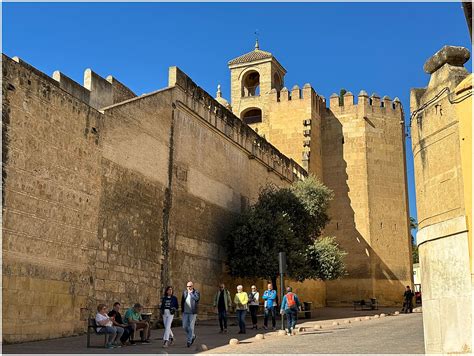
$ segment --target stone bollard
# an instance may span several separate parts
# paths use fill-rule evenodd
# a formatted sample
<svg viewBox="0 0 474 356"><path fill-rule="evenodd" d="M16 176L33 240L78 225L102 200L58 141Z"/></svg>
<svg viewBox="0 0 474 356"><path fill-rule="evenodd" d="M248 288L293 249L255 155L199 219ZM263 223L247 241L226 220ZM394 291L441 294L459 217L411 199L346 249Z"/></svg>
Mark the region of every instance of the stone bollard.
<svg viewBox="0 0 474 356"><path fill-rule="evenodd" d="M373 318L376 319L380 317L379 315L374 315Z"/></svg>
<svg viewBox="0 0 474 356"><path fill-rule="evenodd" d="M344 324L349 324L352 322L350 320L346 320L345 319Z"/></svg>
<svg viewBox="0 0 474 356"><path fill-rule="evenodd" d="M207 351L208 351L208 349L207 345L203 344L199 345L196 349L196 351L200 352Z"/></svg>
<svg viewBox="0 0 474 356"><path fill-rule="evenodd" d="M386 317L386 314L383 313L381 314L380 315L381 318Z"/></svg>
<svg viewBox="0 0 474 356"><path fill-rule="evenodd" d="M255 337L255 339L260 340L264 339L266 337L262 334L256 334Z"/></svg>
<svg viewBox="0 0 474 356"><path fill-rule="evenodd" d="M363 319L368 320L372 319L371 318L370 316L367 316Z"/></svg>
<svg viewBox="0 0 474 356"><path fill-rule="evenodd" d="M363 320L359 317L355 318L354 317L354 321L358 322L356 321L360 321Z"/></svg>
<svg viewBox="0 0 474 356"><path fill-rule="evenodd" d="M398 315L401 313L399 311L395 311L394 314L394 315Z"/></svg>
<svg viewBox="0 0 474 356"><path fill-rule="evenodd" d="M316 324L318 325L314 325L313 329L316 331L323 328L322 325Z"/></svg>
<svg viewBox="0 0 474 356"><path fill-rule="evenodd" d="M339 322L335 321L331 324L334 326L340 325L339 324Z"/></svg>
<svg viewBox="0 0 474 356"><path fill-rule="evenodd" d="M229 345L235 345L239 344L239 340L235 338L233 338L229 340Z"/></svg>
<svg viewBox="0 0 474 356"><path fill-rule="evenodd" d="M288 333L284 330L278 330L278 331L277 335L280 336L284 336Z"/></svg>
<svg viewBox="0 0 474 356"><path fill-rule="evenodd" d="M300 334L300 332L305 332L306 331L306 327L298 327L297 330Z"/></svg>

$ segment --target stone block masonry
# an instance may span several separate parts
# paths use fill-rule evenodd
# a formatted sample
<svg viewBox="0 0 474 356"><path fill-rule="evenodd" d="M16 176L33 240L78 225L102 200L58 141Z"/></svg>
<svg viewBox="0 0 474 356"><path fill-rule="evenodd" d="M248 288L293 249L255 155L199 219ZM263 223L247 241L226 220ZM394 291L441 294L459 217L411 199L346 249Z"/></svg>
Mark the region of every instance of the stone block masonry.
<svg viewBox="0 0 474 356"><path fill-rule="evenodd" d="M119 301L126 307L137 301L149 307L157 307L164 285L174 285L178 293L188 279L193 279L203 295L203 311L209 303L217 285L221 280L231 281L225 272L221 241L236 214L257 198L260 187L269 182L283 187L306 175L306 171L275 148L213 99L176 67L170 69L170 87L138 97L113 77L103 78L90 70L86 70L84 87L59 72L50 77L21 60L3 56L3 165L2 169L3 189L3 342L16 342L52 338L81 333L85 328L85 317L94 312L97 303Z"/></svg>

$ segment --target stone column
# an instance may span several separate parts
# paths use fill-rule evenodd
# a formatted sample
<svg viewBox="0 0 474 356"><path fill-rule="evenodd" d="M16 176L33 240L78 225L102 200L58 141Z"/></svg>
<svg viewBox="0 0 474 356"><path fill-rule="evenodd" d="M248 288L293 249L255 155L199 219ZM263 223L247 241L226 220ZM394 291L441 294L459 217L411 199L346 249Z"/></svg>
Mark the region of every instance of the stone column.
<svg viewBox="0 0 474 356"><path fill-rule="evenodd" d="M460 116L456 106L465 100L471 100L472 96L468 96L456 98L456 87L470 74L463 66L471 55L466 48L445 46L425 62L424 70L431 75L428 87L411 90L411 126L414 161L419 229L417 236L417 243L419 248L422 290L425 349L426 353L467 353L472 351L472 296L469 247L469 233L467 221L467 213L464 195L470 183L463 180L461 153L459 125L463 119L473 119Z"/></svg>

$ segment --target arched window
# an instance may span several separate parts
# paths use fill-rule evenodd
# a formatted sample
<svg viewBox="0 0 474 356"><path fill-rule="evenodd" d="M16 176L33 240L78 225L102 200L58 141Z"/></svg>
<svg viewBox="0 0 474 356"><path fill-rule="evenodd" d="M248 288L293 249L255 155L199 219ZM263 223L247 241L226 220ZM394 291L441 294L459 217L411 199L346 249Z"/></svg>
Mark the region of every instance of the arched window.
<svg viewBox="0 0 474 356"><path fill-rule="evenodd" d="M258 72L253 70L246 73L242 80L242 97L255 96L259 96L260 94L260 76Z"/></svg>
<svg viewBox="0 0 474 356"><path fill-rule="evenodd" d="M253 124L262 122L262 113L261 109L256 108L252 108L245 111L241 114L241 120L247 124Z"/></svg>
<svg viewBox="0 0 474 356"><path fill-rule="evenodd" d="M273 87L271 87L277 90L278 93L283 87L283 82L279 74L278 73L274 73L273 80Z"/></svg>

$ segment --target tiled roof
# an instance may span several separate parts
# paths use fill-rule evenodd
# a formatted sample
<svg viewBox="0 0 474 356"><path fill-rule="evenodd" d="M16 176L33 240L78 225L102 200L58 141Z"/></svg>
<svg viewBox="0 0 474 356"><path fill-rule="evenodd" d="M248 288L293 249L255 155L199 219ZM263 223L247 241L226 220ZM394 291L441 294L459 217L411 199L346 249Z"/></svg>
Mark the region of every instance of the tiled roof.
<svg viewBox="0 0 474 356"><path fill-rule="evenodd" d="M244 63L265 59L271 58L273 57L271 53L258 49L254 49L256 50L247 53L229 61L228 64L229 65Z"/></svg>

